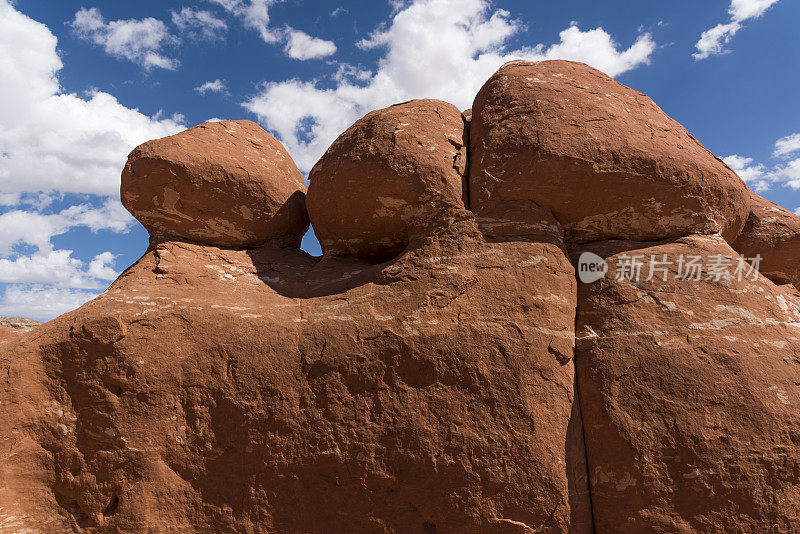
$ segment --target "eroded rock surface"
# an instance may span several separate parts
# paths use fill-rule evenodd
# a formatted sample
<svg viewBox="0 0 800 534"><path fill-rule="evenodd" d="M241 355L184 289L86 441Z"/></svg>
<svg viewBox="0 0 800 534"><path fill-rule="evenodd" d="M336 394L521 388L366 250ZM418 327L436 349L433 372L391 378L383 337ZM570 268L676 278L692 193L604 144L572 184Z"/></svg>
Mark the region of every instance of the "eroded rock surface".
<svg viewBox="0 0 800 534"><path fill-rule="evenodd" d="M511 203L536 204L551 211L565 228L569 242L583 242L617 238L640 240L653 240L693 233L720 233L731 241L739 234L749 211L749 192L743 182L725 164L708 151L679 124L666 115L650 98L583 64L568 61L514 62L505 65L486 82L473 102L470 132L470 202L480 223L492 225L505 219L503 213ZM531 223L538 224L541 216L534 212Z"/></svg>
<svg viewBox="0 0 800 534"><path fill-rule="evenodd" d="M577 322L578 384L583 415L596 532L795 532L800 521L800 294L791 286L778 287L762 276L718 277L714 257L726 257L736 266L739 255L719 236L692 236L659 243L603 242L586 247L608 261L610 269L606 280L580 285ZM650 281L644 271L640 280L616 280L621 268L627 277L631 258L652 256L674 262L672 266L661 263ZM680 258L702 257L703 271L682 268L688 279L680 279Z"/></svg>
<svg viewBox="0 0 800 534"><path fill-rule="evenodd" d="M1 346L0 360L0 530L66 531L567 533L694 532L796 532L800 519L800 342L800 294L744 267L743 279L678 278L680 256L725 257L738 266L739 256L730 246L751 210L750 193L740 180L643 96L578 63L548 62L505 66L484 86L469 114L437 100L412 101L368 114L340 136L312 171L307 205L326 254L314 258L296 248L306 222L302 185L286 152L248 123L205 125L136 149L123 176L123 191L137 191L125 204L152 232L149 250L97 299ZM659 276L616 280L618 260L627 254L673 258ZM609 262L607 277L579 285L573 265L586 250ZM776 239L757 249L788 272L770 222L758 231ZM282 212L292 214L288 226L276 226ZM180 187L180 203L166 198Z"/></svg>
<svg viewBox="0 0 800 534"><path fill-rule="evenodd" d="M793 213L753 193L751 203L751 211L744 228L732 245L741 254L748 258L760 257L759 271L777 284L800 284L800 216Z"/></svg>
<svg viewBox="0 0 800 534"><path fill-rule="evenodd" d="M243 248L255 247L271 240L280 240L296 247L308 227L307 215L303 208L305 187L301 173L281 143L253 122L241 120L204 123L172 136L146 142L132 151L122 174L121 199L126 208L141 222L154 238L180 238L210 245Z"/></svg>
<svg viewBox="0 0 800 534"><path fill-rule="evenodd" d="M580 420L574 395L572 354L575 294L574 270L560 247L536 242L486 244L467 220L426 244L384 264L312 258L301 252L265 248L247 253L168 241L153 248L97 300L41 328L36 338L3 361L6 391L0 410L0 434L14 440L15 466L0 489L0 506L25 524L130 530L190 528L200 531L362 532L393 531L495 532L501 525L523 533L521 525L546 525L554 531L589 532L590 524Z"/></svg>
<svg viewBox="0 0 800 534"><path fill-rule="evenodd" d="M430 226L440 225L442 217L455 208L462 208L462 181L466 168L467 151L464 135L464 123L459 110L451 104L437 100L415 100L371 112L354 124L335 141L308 175L311 183L307 204L313 227L325 253L340 256L391 256L404 249L415 236L430 233Z"/></svg>

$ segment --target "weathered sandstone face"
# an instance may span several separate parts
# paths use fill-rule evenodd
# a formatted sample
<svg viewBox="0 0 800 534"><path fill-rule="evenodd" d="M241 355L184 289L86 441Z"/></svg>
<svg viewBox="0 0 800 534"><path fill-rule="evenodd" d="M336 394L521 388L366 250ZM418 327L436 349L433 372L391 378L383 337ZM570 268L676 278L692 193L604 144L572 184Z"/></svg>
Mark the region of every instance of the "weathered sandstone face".
<svg viewBox="0 0 800 534"><path fill-rule="evenodd" d="M740 257L720 236L691 236L655 243L612 241L595 243L574 252L592 251L609 262L607 279L579 286L577 326L577 369L596 532L791 532L798 526L800 499L800 342L800 294L791 286L778 287L763 276L754 277L744 263L742 275L721 276L710 266L725 256L736 267ZM672 261L671 266L661 262L650 281L644 271L640 280L625 280L635 257ZM700 275L686 267L691 256L700 256L705 267ZM681 258L687 259L682 271L689 279L678 279Z"/></svg>
<svg viewBox="0 0 800 534"><path fill-rule="evenodd" d="M341 135L311 172L307 207L326 254L313 258L296 247L306 222L300 181L288 187L281 172L242 172L234 148L254 158L265 150L229 124L205 125L136 149L123 178L125 192L138 175L151 201L147 208L126 204L143 221L161 221L146 253L95 300L1 346L0 362L0 529L63 531L566 533L620 532L792 532L800 522L800 412L800 293L760 276L744 280L678 279L675 263L662 279L616 280L616 262L626 254L740 258L724 240L739 233L750 205L750 192L730 172L652 105L618 107L604 129L595 129L596 98L609 94L622 103L632 92L577 63L505 66L485 85L471 115L438 100L413 101L370 113ZM520 82L517 68L573 75L551 78L586 116L549 107L544 123L531 112L541 89ZM609 262L607 277L587 285L578 283L574 264L588 250ZM583 168L561 174L562 195L543 177L560 143ZM255 247L238 232L235 206L245 205L268 227ZM638 145L621 128L642 129L643 123L665 127ZM611 168L593 159L603 146L614 147ZM513 88L514 101L488 90L500 81ZM285 209L294 223L278 231L271 225ZM264 157L269 168L294 169L292 161ZM181 183L181 203L157 201ZM580 88L595 77L604 88L601 96ZM617 193L626 195L631 217L620 217ZM203 224L222 217L231 224L216 226L202 236ZM585 210L567 202L567 193L584 200ZM601 140L579 131L579 119ZM525 151L538 154L533 173ZM656 213L643 209L654 201L663 204ZM577 246L588 235L601 241ZM628 142L639 152L616 149Z"/></svg>
<svg viewBox="0 0 800 534"><path fill-rule="evenodd" d="M142 223L152 236L159 239L178 238L210 245L241 248L250 248L274 239L297 246L308 227L307 215L303 207L305 187L301 173L281 143L253 122L241 120L204 123L178 134L144 143L132 151L122 174L121 197L123 205Z"/></svg>
<svg viewBox="0 0 800 534"><path fill-rule="evenodd" d="M394 255L405 248L414 237L430 231L430 227L443 224L441 219L454 209L462 208L462 181L466 167L466 143L464 137L464 125L460 111L451 104L437 100L414 100L369 113L344 132L308 174L311 184L307 201L310 218L324 252L335 256L385 257Z"/></svg>
<svg viewBox="0 0 800 534"><path fill-rule="evenodd" d="M730 241L738 235L749 212L749 192L742 180L645 95L624 86L604 74L581 63L563 61L513 62L502 67L484 85L473 102L470 132L470 204L482 226L506 220L503 214L511 203L536 204L550 210L564 227L570 243L612 239L654 240L694 233L711 234L720 233ZM540 213L533 213L531 224L540 224Z"/></svg>
<svg viewBox="0 0 800 534"><path fill-rule="evenodd" d="M753 193L751 193L751 211L742 232L732 245L735 250L748 258L762 257L759 267L760 272L777 284L793 283L800 288L800 279L800 216L799 216Z"/></svg>

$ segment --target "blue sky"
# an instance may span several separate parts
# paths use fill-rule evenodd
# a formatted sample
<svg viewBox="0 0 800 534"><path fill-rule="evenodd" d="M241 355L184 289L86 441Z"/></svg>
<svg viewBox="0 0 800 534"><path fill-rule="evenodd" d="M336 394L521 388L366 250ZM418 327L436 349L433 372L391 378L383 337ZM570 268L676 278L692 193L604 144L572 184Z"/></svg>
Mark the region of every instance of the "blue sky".
<svg viewBox="0 0 800 534"><path fill-rule="evenodd" d="M736 0L652 2L608 1L416 0L379 2L288 0L209 0L116 2L56 0L0 0L0 315L50 319L97 295L147 248L147 233L122 209L118 199L119 175L129 150L145 140L168 135L210 119L249 119L257 121L284 143L305 173L338 134L367 111L412 98L441 98L467 109L480 84L507 59L566 59L585 61L649 96L717 155L724 158L756 191L793 211L800 206L800 110L799 97L800 3L789 0ZM310 237L304 245L313 254L320 249Z"/></svg>

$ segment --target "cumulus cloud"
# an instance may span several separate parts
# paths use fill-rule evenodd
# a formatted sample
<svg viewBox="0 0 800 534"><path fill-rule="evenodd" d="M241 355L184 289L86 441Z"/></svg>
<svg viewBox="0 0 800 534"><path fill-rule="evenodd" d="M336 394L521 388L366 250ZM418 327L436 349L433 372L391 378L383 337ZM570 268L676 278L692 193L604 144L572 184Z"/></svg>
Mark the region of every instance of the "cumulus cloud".
<svg viewBox="0 0 800 534"><path fill-rule="evenodd" d="M800 133L795 133L776 140L773 157L784 159L780 162L769 165L755 162L753 158L736 155L729 156L723 159L734 171L756 191L761 192L768 190L775 184L780 184L796 190L800 188L800 153Z"/></svg>
<svg viewBox="0 0 800 534"><path fill-rule="evenodd" d="M0 255L6 256L12 253L14 247L21 245L34 246L39 252L53 251L52 238L79 227L85 227L94 232L105 230L119 233L128 231L134 220L117 199L107 199L99 208L88 204L73 205L59 212L47 214L37 211L29 211L17 209L0 214Z"/></svg>
<svg viewBox="0 0 800 534"><path fill-rule="evenodd" d="M87 289L103 289L107 284L106 280L113 280L118 275L112 267L114 256L109 252L105 252L95 257L90 264L88 270L84 270L82 261L72 257L72 250L56 250L43 253L39 253L28 256L22 256L13 260L0 258L0 283L33 283L53 285L60 287Z"/></svg>
<svg viewBox="0 0 800 534"><path fill-rule="evenodd" d="M0 0L0 193L7 194L53 190L67 192L107 195L118 195L119 173L130 150L143 141L176 133L184 127L174 118L161 119L148 116L122 105L110 94L96 91L84 97L61 91L57 76L63 65L56 51L56 38L47 27L14 10L6 0Z"/></svg>
<svg viewBox="0 0 800 534"><path fill-rule="evenodd" d="M90 263L87 273L92 277L103 280L115 280L119 273L114 268L114 263L116 256L112 253L107 251L100 254L96 255Z"/></svg>
<svg viewBox="0 0 800 534"><path fill-rule="evenodd" d="M287 26L276 28L270 26L269 8L279 0L207 0L223 7L226 11L241 19L245 26L258 32L263 40L267 43L276 43L283 42L286 55L294 59L302 60L317 59L330 56L336 52L336 47L333 42L311 36L300 30Z"/></svg>
<svg viewBox="0 0 800 534"><path fill-rule="evenodd" d="M767 168L762 164L758 163L754 163L754 159L750 157L746 157L735 154L722 158L727 165L738 174L740 178L747 183L757 192L763 192L770 188L772 180Z"/></svg>
<svg viewBox="0 0 800 534"><path fill-rule="evenodd" d="M287 32L287 41L284 50L287 55L292 58L301 60L314 59L326 57L335 53L337 49L333 42L313 37L299 30L289 29Z"/></svg>
<svg viewBox="0 0 800 534"><path fill-rule="evenodd" d="M769 8L779 0L732 0L728 10L731 21L719 24L702 33L700 39L695 45L697 52L693 53L694 60L701 60L713 55L718 55L727 52L726 46L743 26L744 21L760 17Z"/></svg>
<svg viewBox="0 0 800 534"><path fill-rule="evenodd" d="M226 23L222 20L214 16L211 12L188 7L183 7L179 12L171 11L171 17L172 21L181 33L193 39L205 40L210 41L223 39L228 28Z"/></svg>
<svg viewBox="0 0 800 534"><path fill-rule="evenodd" d="M6 287L0 302L0 316L20 316L45 321L78 307L97 296L98 292L40 285L20 284L14 284Z"/></svg>
<svg viewBox="0 0 800 534"><path fill-rule="evenodd" d="M223 7L226 11L241 19L245 27L256 30L264 41L268 43L277 43L281 38L281 32L269 26L270 21L268 9L278 0L207 0Z"/></svg>
<svg viewBox="0 0 800 534"><path fill-rule="evenodd" d="M640 34L629 48L620 47L602 27L583 32L576 24L561 32L559 42L549 46L543 44L514 50L509 49L508 42L524 28L509 12L501 9L492 10L488 0L417 0L407 5L398 4L393 19L358 44L361 48L382 50L383 54L374 70L340 65L330 83L323 85L317 80L306 81L295 79L263 84L259 93L242 104L285 143L302 170L308 171L336 137L353 122L370 110L413 98L437 98L451 102L463 109L469 107L480 86L504 62L513 59L539 60L560 58L584 61L614 76L649 62L656 45L649 33Z"/></svg>
<svg viewBox="0 0 800 534"><path fill-rule="evenodd" d="M777 140L775 144L775 149L773 155L777 157L787 156L795 152L800 151L800 133L797 133L783 137Z"/></svg>
<svg viewBox="0 0 800 534"><path fill-rule="evenodd" d="M104 252L87 263L74 257L72 250L56 250L52 239L76 228L87 228L93 231L127 232L134 221L118 201L120 171L130 150L143 141L172 134L183 129L178 117L168 118L150 117L122 105L110 94L98 91L82 96L63 92L57 77L63 65L57 53L57 39L46 26L20 13L6 0L0 0L0 207L0 284L10 284L0 295L0 315L15 315L47 319L82 304L107 283L113 269L113 258ZM107 35L111 49L124 40L113 23L107 23L87 11L79 26L87 32ZM47 209L70 192L80 194L81 202L61 210Z"/></svg>
<svg viewBox="0 0 800 534"><path fill-rule="evenodd" d="M217 79L212 81L208 81L197 87L194 89L201 94L204 95L209 92L216 93L224 92L226 89L226 85L221 79Z"/></svg>
<svg viewBox="0 0 800 534"><path fill-rule="evenodd" d="M177 39L171 35L162 21L150 17L139 20L133 19L119 20L107 22L97 8L80 8L70 25L77 36L103 48L109 54L117 58L128 60L143 66L147 70L154 68L175 69L178 65L178 61L163 54L161 49L177 43Z"/></svg>

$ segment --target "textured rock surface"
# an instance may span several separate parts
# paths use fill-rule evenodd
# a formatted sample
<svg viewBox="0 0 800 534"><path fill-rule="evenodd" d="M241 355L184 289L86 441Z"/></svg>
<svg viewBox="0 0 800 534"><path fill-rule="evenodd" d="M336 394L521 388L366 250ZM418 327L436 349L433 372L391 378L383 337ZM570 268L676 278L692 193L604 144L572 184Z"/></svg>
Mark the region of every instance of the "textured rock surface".
<svg viewBox="0 0 800 534"><path fill-rule="evenodd" d="M176 237L218 246L239 247L253 247L275 238L297 245L308 227L307 216L303 208L305 186L300 172L280 142L251 121L224 121L205 123L175 135L147 142L133 150L122 174L121 198L124 205L155 238Z"/></svg>
<svg viewBox="0 0 800 534"><path fill-rule="evenodd" d="M609 279L579 286L577 333L578 385L585 424L586 446L596 532L796 532L800 521L800 296L791 286L777 287L766 278L718 280L703 272L700 280L676 280L678 258L699 255L708 266L718 254L736 260L739 255L719 237L690 236L662 243L604 242L587 248L609 261ZM614 281L623 254L673 258L665 283L663 273L658 271L651 281Z"/></svg>
<svg viewBox="0 0 800 534"><path fill-rule="evenodd" d="M715 229L734 239L751 206L747 188L649 100L576 63L506 66L481 90L473 117L439 101L414 101L371 113L342 135L313 170L308 205L326 254L315 259L295 247L306 220L300 182L289 188L280 171L257 176L267 194L254 192L234 149L219 153L216 142L256 157L261 152L244 122L202 126L147 146L184 147L151 168L138 148L123 180L138 176L139 163L150 170L143 190L157 198L146 209L171 232L156 232L145 255L96 299L0 347L0 531L62 531L571 533L797 533L800 517L800 292L762 277L742 280L710 277L709 265L725 256L738 266L736 253ZM756 208L746 231L780 273L791 218L760 216ZM293 224L258 235L263 244L245 250L233 207L260 203L266 225L289 205ZM616 281L616 262L626 254L672 258L663 276ZM578 285L572 263L588 250L610 261L607 278ZM700 278L676 279L680 256L702 258ZM615 236L671 239L649 242L603 240L580 246L577 241ZM181 202L164 201L177 182L182 185ZM220 236L230 240L225 247L208 246Z"/></svg>
<svg viewBox="0 0 800 534"><path fill-rule="evenodd" d="M792 283L796 285L800 284L800 217L789 211L753 193L750 213L743 230L732 246L736 250L748 258L755 258L757 254L761 256L760 272L778 284Z"/></svg>
<svg viewBox="0 0 800 534"><path fill-rule="evenodd" d="M402 250L414 236L424 234L431 224L438 225L449 210L462 206L462 180L466 167L466 151L463 122L460 111L451 104L436 100L415 100L371 112L354 124L335 141L309 174L311 184L307 204L313 227L325 253L341 256L388 256Z"/></svg>
<svg viewBox="0 0 800 534"><path fill-rule="evenodd" d="M533 202L550 209L565 228L569 241L580 242L615 238L651 240L688 234L721 232L729 240L736 238L749 211L749 192L739 177L668 116L645 95L624 86L600 72L585 65L566 61L510 62L490 78L477 95L473 105L470 133L470 204L481 224L493 224L503 219L510 202ZM536 226L542 219L536 212L530 222Z"/></svg>
<svg viewBox="0 0 800 534"><path fill-rule="evenodd" d="M51 524L126 530L192 528L199 531L366 532L402 531L527 532L522 524L558 532L591 531L580 419L573 389L574 270L560 247L530 242L484 243L468 219L393 261L375 266L354 260L314 259L301 252L264 248L247 253L172 242L156 246L95 301L40 328L33 340L1 356L4 395L0 410L0 435L13 441L15 464L0 487L1 510L26 526Z"/></svg>

